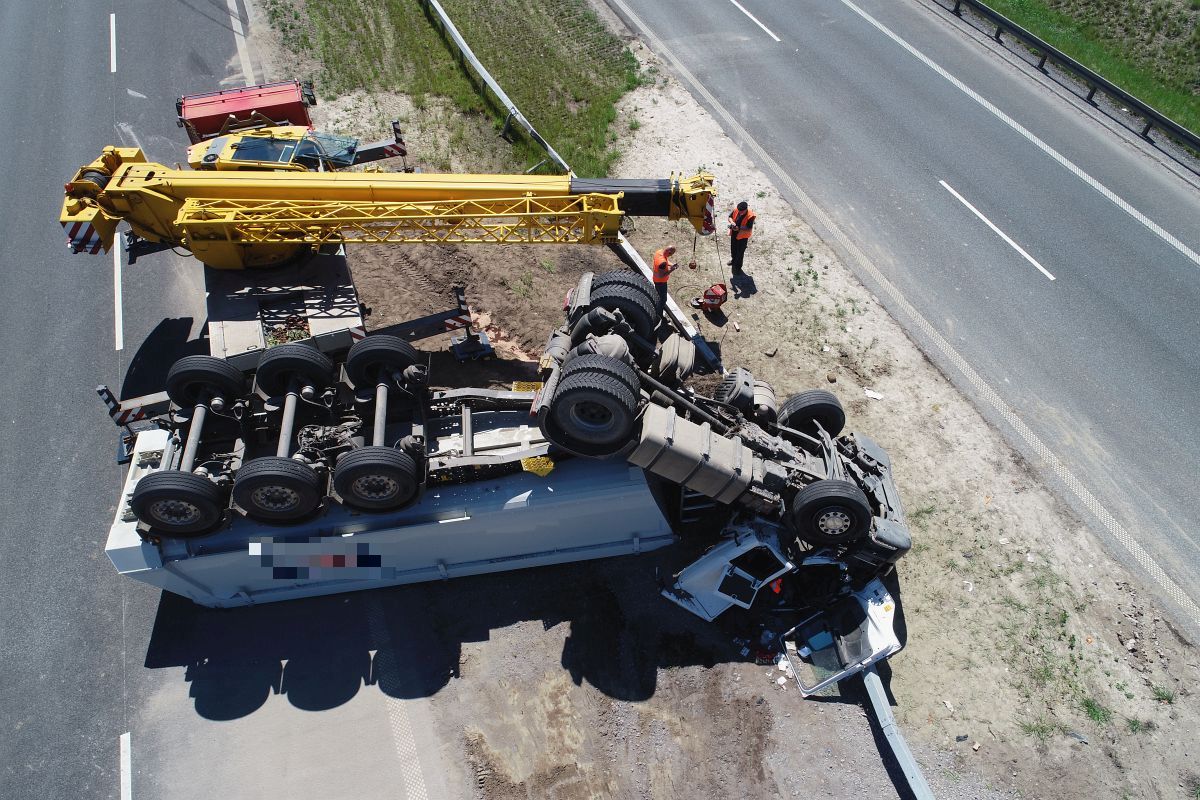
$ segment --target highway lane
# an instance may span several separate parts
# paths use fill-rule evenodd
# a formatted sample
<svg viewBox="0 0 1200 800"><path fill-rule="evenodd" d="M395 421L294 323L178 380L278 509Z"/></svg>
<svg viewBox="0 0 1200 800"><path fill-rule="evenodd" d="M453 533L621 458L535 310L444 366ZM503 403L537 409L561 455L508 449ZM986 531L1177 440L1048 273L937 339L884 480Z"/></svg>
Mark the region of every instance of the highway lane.
<svg viewBox="0 0 1200 800"><path fill-rule="evenodd" d="M436 765L436 740L424 735L414 746L413 731L429 727L423 702L405 670L405 625L382 612L410 610L368 594L351 605L335 598L272 614L229 612L215 616L117 575L102 550L125 472L113 460L116 434L92 388L102 382L129 394L158 388L173 355L205 351L203 277L194 260L163 252L128 265L121 261L121 303L115 303L113 257L69 254L57 219L63 183L107 143L142 147L152 159L169 164L183 158L185 138L174 123L174 99L181 93L241 84L243 75L228 2L218 1L145 4L119 1L107 4L6 4L0 15L2 167L6 191L0 230L5 291L0 296L0 399L5 433L0 452L0 476L11 489L0 500L0 642L0 702L5 735L0 736L0 797L159 798L234 796L420 796L444 794L437 773L424 780L423 765ZM398 736L408 733L409 759L397 754ZM128 732L128 758L122 771L119 741ZM110 45L110 14L114 16L115 66ZM292 665L282 684L283 660Z"/></svg>
<svg viewBox="0 0 1200 800"><path fill-rule="evenodd" d="M1200 463L1200 402L1193 388L1200 362L1194 343L1200 330L1193 310L1200 299L1200 225L1200 193L1129 144L961 34L939 13L917 3L856 2L734 3L723 0L694 3L621 0L660 40L942 337L963 357L1181 586L1195 586L1200 574L1200 496L1191 485L1192 464ZM910 318L897 314L928 351L978 402L984 395ZM897 38L942 67L994 107L989 109L931 68ZM1056 278L1052 282L964 204L965 200ZM1164 230L1164 238L1096 187L1106 188ZM902 311L865 269L859 274L894 313ZM1045 454L1017 440L1036 466L1046 467ZM1114 553L1128 562L1130 556L1109 537Z"/></svg>

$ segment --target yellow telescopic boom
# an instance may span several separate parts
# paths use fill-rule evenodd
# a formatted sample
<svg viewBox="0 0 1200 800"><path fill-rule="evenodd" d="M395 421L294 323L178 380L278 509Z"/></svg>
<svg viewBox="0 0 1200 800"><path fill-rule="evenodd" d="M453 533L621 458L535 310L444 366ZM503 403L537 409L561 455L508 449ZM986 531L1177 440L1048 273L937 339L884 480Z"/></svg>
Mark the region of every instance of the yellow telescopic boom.
<svg viewBox="0 0 1200 800"><path fill-rule="evenodd" d="M416 174L375 172L316 172L260 168L225 171L212 169L183 170L148 162L138 148L106 147L99 159L80 169L66 187L60 221L68 233L68 244L76 252L107 252L113 245L117 225L124 220L136 235L146 240L189 250L209 266L225 269L271 266L285 261L307 248L335 242L394 243L570 243L603 244L615 242L624 215L687 218L699 233L712 232L713 177L709 174L653 180L585 179L568 176Z"/></svg>

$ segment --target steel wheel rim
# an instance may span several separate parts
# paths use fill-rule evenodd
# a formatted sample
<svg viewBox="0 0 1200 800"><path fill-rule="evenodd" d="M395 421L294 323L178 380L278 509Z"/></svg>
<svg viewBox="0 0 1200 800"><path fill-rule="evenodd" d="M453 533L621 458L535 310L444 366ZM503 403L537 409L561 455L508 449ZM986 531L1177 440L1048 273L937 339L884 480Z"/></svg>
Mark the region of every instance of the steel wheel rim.
<svg viewBox="0 0 1200 800"><path fill-rule="evenodd" d="M400 491L399 482L386 474L369 474L354 479L350 486L352 494L359 499L378 502L390 499L398 495Z"/></svg>
<svg viewBox="0 0 1200 800"><path fill-rule="evenodd" d="M817 519L817 528L826 535L831 536L843 535L851 528L853 521L850 515L841 508L834 508L823 511Z"/></svg>
<svg viewBox="0 0 1200 800"><path fill-rule="evenodd" d="M149 515L167 527L176 527L190 524L199 521L202 515L199 506L184 500L174 499L164 499L152 503L149 508Z"/></svg>
<svg viewBox="0 0 1200 800"><path fill-rule="evenodd" d="M605 404L590 400L584 400L573 405L570 409L570 419L584 430L594 433L602 433L612 429L615 423L615 416L610 408Z"/></svg>
<svg viewBox="0 0 1200 800"><path fill-rule="evenodd" d="M293 510L299 506L301 498L298 492L285 486L277 485L269 485L256 488L250 494L251 501L256 508L266 511L275 512L284 512Z"/></svg>

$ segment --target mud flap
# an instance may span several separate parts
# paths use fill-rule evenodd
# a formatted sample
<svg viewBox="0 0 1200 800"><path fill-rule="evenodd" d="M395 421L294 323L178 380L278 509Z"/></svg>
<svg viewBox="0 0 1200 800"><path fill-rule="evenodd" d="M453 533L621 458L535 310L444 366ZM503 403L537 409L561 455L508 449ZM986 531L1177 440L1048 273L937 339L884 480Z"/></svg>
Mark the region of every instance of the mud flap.
<svg viewBox="0 0 1200 800"><path fill-rule="evenodd" d="M711 621L733 605L749 610L760 588L794 570L795 566L782 554L777 533L772 529L745 526L734 529L733 533L679 573L674 584L662 590L663 596L707 621Z"/></svg>
<svg viewBox="0 0 1200 800"><path fill-rule="evenodd" d="M896 635L893 625L897 604L880 579L875 579L831 608L808 619L781 635L779 643L802 694L810 696L887 658L899 651L902 645Z"/></svg>

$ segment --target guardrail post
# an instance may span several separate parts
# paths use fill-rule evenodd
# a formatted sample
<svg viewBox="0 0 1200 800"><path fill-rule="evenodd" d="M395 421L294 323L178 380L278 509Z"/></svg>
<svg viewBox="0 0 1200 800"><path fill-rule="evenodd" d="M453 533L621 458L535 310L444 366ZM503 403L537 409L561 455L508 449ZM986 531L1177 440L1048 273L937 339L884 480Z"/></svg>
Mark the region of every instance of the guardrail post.
<svg viewBox="0 0 1200 800"><path fill-rule="evenodd" d="M962 16L961 8L961 4L962 0L956 0L954 8L952 9L952 13L960 17Z"/></svg>
<svg viewBox="0 0 1200 800"><path fill-rule="evenodd" d="M1086 98L1086 102L1095 105L1093 98L1097 90L1097 86L1090 86L1089 88L1090 90Z"/></svg>
<svg viewBox="0 0 1200 800"><path fill-rule="evenodd" d="M1150 141L1149 132L1154 128L1154 124L1153 120L1148 120L1146 124L1141 133L1142 137Z"/></svg>
<svg viewBox="0 0 1200 800"><path fill-rule="evenodd" d="M1048 56L1047 54L1043 53L1040 58L1037 68L1039 71L1046 72L1045 66Z"/></svg>
<svg viewBox="0 0 1200 800"><path fill-rule="evenodd" d="M993 39L999 43L1003 43L1002 36L1002 31L1003 29L999 26L997 26Z"/></svg>

